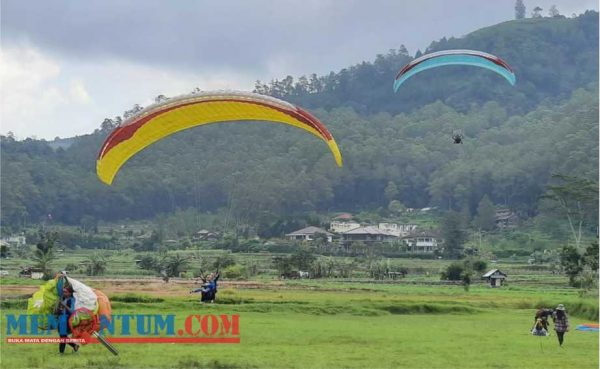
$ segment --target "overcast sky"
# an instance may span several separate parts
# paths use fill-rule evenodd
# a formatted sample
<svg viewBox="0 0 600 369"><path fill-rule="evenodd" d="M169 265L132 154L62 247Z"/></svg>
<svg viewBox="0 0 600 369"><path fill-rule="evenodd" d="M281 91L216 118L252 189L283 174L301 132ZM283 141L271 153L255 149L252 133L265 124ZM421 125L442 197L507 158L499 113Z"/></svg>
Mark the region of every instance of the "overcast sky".
<svg viewBox="0 0 600 369"><path fill-rule="evenodd" d="M459 37L475 30L514 18L514 0L426 0L414 1L392 0L179 0L175 1L135 0L47 1L1 0L1 23L0 82L2 91L0 111L0 133L11 131L20 139L32 136L49 139L91 133L106 118L120 115L136 103L147 105L159 94L171 96L187 93L197 87L204 90L221 89L252 90L256 80L268 81L272 79L313 73L324 74L364 61L371 61L378 55L404 44L411 55L442 37ZM598 10L598 0L525 0L528 18L535 5L542 7L544 15L553 3L566 17L591 9Z"/></svg>

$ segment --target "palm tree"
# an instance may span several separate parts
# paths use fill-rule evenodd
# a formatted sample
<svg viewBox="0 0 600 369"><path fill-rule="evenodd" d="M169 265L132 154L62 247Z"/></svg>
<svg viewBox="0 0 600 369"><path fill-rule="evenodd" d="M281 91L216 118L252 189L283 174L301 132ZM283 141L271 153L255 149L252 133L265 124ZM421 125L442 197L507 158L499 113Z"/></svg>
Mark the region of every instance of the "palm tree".
<svg viewBox="0 0 600 369"><path fill-rule="evenodd" d="M177 254L173 256L165 257L160 264L160 272L166 282L168 282L169 278L174 277L178 277L180 273L184 268L188 261L186 257L184 257Z"/></svg>
<svg viewBox="0 0 600 369"><path fill-rule="evenodd" d="M107 261L105 256L98 253L94 253L94 254L90 256L86 262L87 266L86 267L86 274L90 276L103 275L106 271Z"/></svg>
<svg viewBox="0 0 600 369"><path fill-rule="evenodd" d="M47 280L53 277L50 269L51 262L57 258L54 253L54 245L58 238L57 232L46 232L40 231L39 235L40 241L36 245L32 259L35 263L35 267L41 269L44 275L43 278Z"/></svg>

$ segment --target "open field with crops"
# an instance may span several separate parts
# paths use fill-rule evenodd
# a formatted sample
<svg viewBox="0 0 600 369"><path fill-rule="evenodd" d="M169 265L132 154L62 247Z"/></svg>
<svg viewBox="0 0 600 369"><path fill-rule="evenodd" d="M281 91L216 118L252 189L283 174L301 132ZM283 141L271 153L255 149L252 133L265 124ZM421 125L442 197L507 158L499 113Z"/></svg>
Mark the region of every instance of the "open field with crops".
<svg viewBox="0 0 600 369"><path fill-rule="evenodd" d="M86 366L93 368L143 368L162 367L185 368L298 368L303 367L326 368L449 368L598 368L598 334L574 330L578 323L597 321L598 311L597 297L580 296L575 289L552 287L540 288L535 285L519 285L496 289L474 285L467 293L461 286L443 286L403 283L370 283L365 281L313 280L291 281L266 280L244 281L222 281L216 304L201 305L196 295L188 295L194 281L178 279L166 284L157 279L88 279L81 278L92 286L103 290L112 298L114 314L175 314L177 328L181 327L186 316L193 314L240 314L240 344L116 344L121 354L115 358L99 344L86 345L76 354L59 355L56 344L2 344L2 367L13 368L75 368ZM534 337L530 333L535 306L555 307L559 303L565 304L571 316L571 331L566 334L564 349L559 347L554 334L550 337ZM35 285L8 283L2 284L2 332L4 336L7 313L24 313L26 303L22 296L36 289Z"/></svg>

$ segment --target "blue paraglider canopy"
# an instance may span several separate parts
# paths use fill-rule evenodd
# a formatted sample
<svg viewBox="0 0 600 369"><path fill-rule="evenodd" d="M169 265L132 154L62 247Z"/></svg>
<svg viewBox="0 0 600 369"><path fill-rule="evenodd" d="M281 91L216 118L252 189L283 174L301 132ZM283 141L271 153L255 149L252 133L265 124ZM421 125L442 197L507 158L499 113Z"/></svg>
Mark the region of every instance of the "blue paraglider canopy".
<svg viewBox="0 0 600 369"><path fill-rule="evenodd" d="M599 325L597 324L587 323L589 324L585 324L579 325L576 327L576 329L582 331L599 332Z"/></svg>
<svg viewBox="0 0 600 369"><path fill-rule="evenodd" d="M433 68L449 65L468 65L488 69L498 74L503 77L513 86L516 82L516 77L511 67L503 60L497 56L480 51L472 50L446 50L423 55L415 59L404 66L398 73L394 82L394 91L397 92L401 85L412 76L423 71Z"/></svg>

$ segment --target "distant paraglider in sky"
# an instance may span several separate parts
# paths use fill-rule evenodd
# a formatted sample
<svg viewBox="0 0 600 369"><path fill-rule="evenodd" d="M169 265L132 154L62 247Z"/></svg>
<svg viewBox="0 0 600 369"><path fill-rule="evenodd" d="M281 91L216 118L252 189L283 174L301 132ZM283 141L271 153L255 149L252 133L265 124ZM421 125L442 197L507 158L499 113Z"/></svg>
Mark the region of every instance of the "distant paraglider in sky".
<svg viewBox="0 0 600 369"><path fill-rule="evenodd" d="M397 74L394 83L394 91L397 92L400 87L407 79L420 72L433 68L450 65L466 65L484 68L492 71L502 76L513 86L516 82L516 77L511 67L502 59L494 55L479 51L471 50L445 50L424 55L418 58L405 65Z"/></svg>
<svg viewBox="0 0 600 369"><path fill-rule="evenodd" d="M190 94L159 102L142 110L126 120L110 134L103 144L97 158L97 175L104 183L111 185L118 171L126 161L140 151L154 143L174 133L190 128L208 124L231 121L267 121L286 124L302 129L320 138L326 142L338 166L342 167L342 157L334 138L325 126L315 117L306 111L287 102L271 97L247 92L217 91Z"/></svg>

